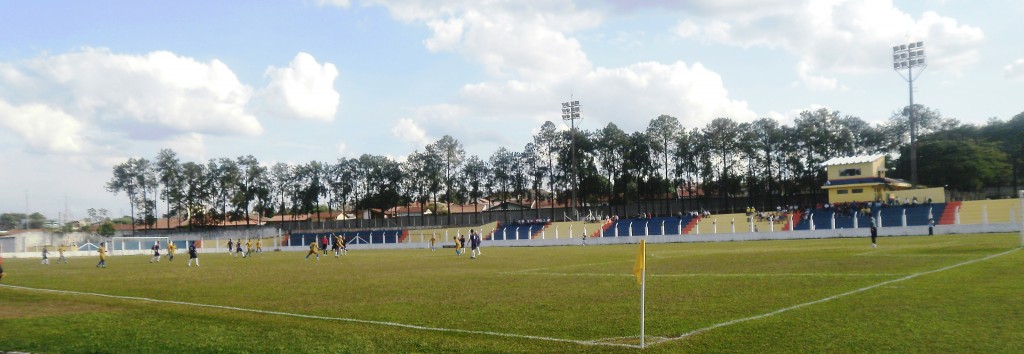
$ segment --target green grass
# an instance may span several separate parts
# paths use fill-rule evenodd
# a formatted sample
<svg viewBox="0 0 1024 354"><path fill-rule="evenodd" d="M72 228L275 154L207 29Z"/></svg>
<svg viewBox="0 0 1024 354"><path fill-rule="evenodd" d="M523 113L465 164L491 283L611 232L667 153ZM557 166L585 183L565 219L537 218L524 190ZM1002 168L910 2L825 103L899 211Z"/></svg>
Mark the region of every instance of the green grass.
<svg viewBox="0 0 1024 354"><path fill-rule="evenodd" d="M269 252L251 259L233 258L225 254L201 254L202 268L186 267L187 256L150 265L148 256L112 256L107 269L95 269L96 258L74 258L69 265L39 265L37 259L6 259L4 285L146 298L326 317L308 318L217 308L0 287L0 351L63 352L621 352L640 349L580 343L598 340L631 345L639 344L639 289L630 273L637 245L610 246L519 248L487 247L478 261L455 256L453 250L357 250L340 259L303 260L305 253ZM646 332L649 343L739 319L757 316L850 292L855 293L648 346L647 352L1024 352L1024 252L1017 251L940 271L936 270L1016 249L1020 245L1018 234L882 238L878 249L871 249L866 239L842 239L648 245ZM443 329L504 333L521 337L420 329L328 318L366 320ZM879 286L883 282L929 273Z"/></svg>

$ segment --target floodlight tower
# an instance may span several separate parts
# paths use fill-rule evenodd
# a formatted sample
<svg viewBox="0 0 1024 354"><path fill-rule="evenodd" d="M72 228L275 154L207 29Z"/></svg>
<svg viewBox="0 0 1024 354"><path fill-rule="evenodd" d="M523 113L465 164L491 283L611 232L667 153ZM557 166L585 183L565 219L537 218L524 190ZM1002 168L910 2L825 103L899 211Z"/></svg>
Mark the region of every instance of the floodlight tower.
<svg viewBox="0 0 1024 354"><path fill-rule="evenodd" d="M908 82L909 88L909 114L910 136L911 140L910 147L911 181L912 187L916 188L918 180L917 177L917 149L916 142L917 132L915 112L913 100L913 83L914 79L913 68L920 68L922 72L926 66L924 46L922 41L898 45L893 47L893 68L898 73ZM907 75L903 75L903 70L906 70Z"/></svg>
<svg viewBox="0 0 1024 354"><path fill-rule="evenodd" d="M562 102L562 119L570 122L570 140L572 172L571 185L571 197L570 206L572 209L573 217L576 217L576 199L577 179L578 175L577 170L575 140L576 133L575 129L575 121L582 119L580 108L580 104L578 100L573 100L570 97L570 102Z"/></svg>

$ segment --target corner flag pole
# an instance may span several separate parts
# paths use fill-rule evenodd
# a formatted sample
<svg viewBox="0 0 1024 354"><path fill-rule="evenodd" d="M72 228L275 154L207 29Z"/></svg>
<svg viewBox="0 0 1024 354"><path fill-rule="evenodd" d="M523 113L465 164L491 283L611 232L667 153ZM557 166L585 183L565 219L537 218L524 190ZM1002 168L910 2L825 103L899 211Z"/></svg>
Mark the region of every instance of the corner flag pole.
<svg viewBox="0 0 1024 354"><path fill-rule="evenodd" d="M641 286L640 309L640 347L643 348L645 343L645 322L644 318L645 306L644 302L645 296L646 263L645 241L641 239L636 262L634 266L633 272L636 277L638 282Z"/></svg>

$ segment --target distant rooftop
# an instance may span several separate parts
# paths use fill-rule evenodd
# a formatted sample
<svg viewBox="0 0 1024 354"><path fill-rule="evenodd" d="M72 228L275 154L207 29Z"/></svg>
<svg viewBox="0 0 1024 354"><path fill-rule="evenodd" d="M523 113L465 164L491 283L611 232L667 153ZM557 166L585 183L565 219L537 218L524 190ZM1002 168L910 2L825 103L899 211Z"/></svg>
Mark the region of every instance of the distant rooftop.
<svg viewBox="0 0 1024 354"><path fill-rule="evenodd" d="M827 161L822 164L824 166L829 166L851 164L863 163L872 162L885 156L877 153L876 155L867 155L847 157L834 158Z"/></svg>

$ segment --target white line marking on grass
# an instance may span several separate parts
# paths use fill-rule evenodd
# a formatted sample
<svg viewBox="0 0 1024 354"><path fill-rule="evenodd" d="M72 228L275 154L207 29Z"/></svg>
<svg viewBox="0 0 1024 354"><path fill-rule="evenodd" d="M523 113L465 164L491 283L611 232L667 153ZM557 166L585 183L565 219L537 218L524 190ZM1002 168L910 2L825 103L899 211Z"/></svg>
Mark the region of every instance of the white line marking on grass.
<svg viewBox="0 0 1024 354"><path fill-rule="evenodd" d="M558 268L579 267L599 265L619 263L624 263L633 262L636 260L630 259L625 260L613 261L606 262L583 264L575 264L549 267L520 270L514 271L502 272L502 274L515 274L530 273L538 271L543 270Z"/></svg>
<svg viewBox="0 0 1024 354"><path fill-rule="evenodd" d="M841 277L845 276L858 277L891 276L904 276L909 275L906 273L691 273L687 274L648 274L647 277ZM634 277L634 274L624 273L564 273L542 272L532 272L526 274L535 275L562 276L598 276L621 277Z"/></svg>
<svg viewBox="0 0 1024 354"><path fill-rule="evenodd" d="M635 348L640 346L617 343L610 343L528 335L487 331L456 329L423 326L393 322L322 316L243 308L230 306L216 305L137 297L73 291L37 288L0 284L0 288L6 288L73 295L82 295L125 300L129 300L210 308L282 316L366 324L396 327L419 330L486 335L502 337L570 343L592 346L613 346Z"/></svg>
<svg viewBox="0 0 1024 354"><path fill-rule="evenodd" d="M869 252L857 254L853 256L874 256L897 257L960 257L967 256L970 254L958 253L945 253L923 254L915 254L907 253L909 254L891 253Z"/></svg>
<svg viewBox="0 0 1024 354"><path fill-rule="evenodd" d="M1015 248L1004 252L987 256L982 258L967 261L944 267L929 271L921 272L913 274L900 278L883 282L858 289L835 295L821 299L784 308L767 313L733 320L694 330L675 337L670 337L663 341L657 343L680 340L698 334L729 325L760 319L776 315L785 312L796 309L837 299L894 283L912 279L923 275L927 275L978 262L987 260L1015 252L1022 248Z"/></svg>

